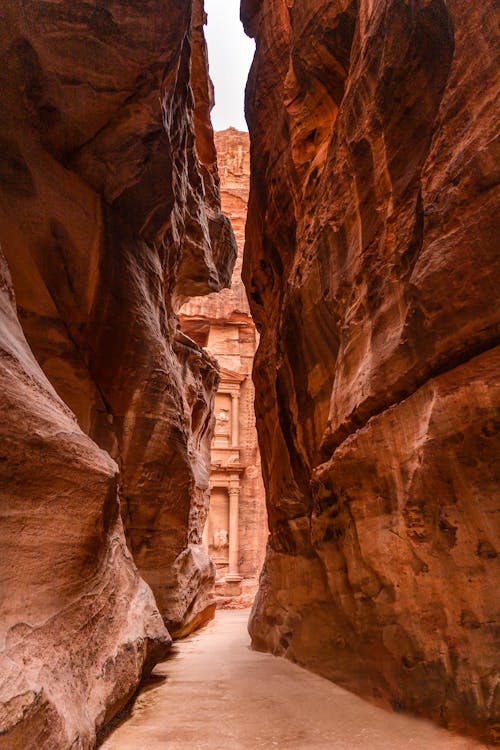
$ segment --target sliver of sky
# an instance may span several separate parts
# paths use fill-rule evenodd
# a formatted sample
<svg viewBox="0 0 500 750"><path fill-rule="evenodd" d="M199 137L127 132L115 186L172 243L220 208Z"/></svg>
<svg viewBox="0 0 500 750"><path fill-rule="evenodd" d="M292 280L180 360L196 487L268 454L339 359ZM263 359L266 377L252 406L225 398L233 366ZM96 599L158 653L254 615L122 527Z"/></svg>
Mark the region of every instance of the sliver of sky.
<svg viewBox="0 0 500 750"><path fill-rule="evenodd" d="M208 22L205 31L208 49L210 75L214 84L215 94L215 106L211 113L214 130L223 130L230 126L246 131L247 127L244 116L244 92L247 78L255 47L254 42L245 35L239 16L240 0L205 0L205 7L208 17Z"/></svg>

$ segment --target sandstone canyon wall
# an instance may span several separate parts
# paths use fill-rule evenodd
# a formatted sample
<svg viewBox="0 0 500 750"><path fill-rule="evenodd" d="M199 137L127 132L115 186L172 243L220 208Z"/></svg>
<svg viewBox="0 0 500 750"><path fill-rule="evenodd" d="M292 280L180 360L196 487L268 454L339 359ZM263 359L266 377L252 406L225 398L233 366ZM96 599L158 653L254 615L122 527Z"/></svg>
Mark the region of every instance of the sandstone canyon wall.
<svg viewBox="0 0 500 750"><path fill-rule="evenodd" d="M498 110L497 46L498 6L494 2L472 3L462 0L348 0L297 2L282 0L242 0L242 19L258 45L245 98L251 138L252 177L243 275L261 338L254 369L257 417L270 524L270 544L250 627L254 646L282 654L378 702L434 718L443 723L494 738L498 712L497 612L498 550L499 305L497 152Z"/></svg>
<svg viewBox="0 0 500 750"><path fill-rule="evenodd" d="M146 670L163 654L173 634L186 632L213 612L213 567L200 541L207 508L213 397L219 374L213 359L180 333L175 311L188 296L216 291L229 283L236 251L232 229L220 209L215 152L209 114L212 99L203 34L203 9L199 0L87 3L6 0L2 5L0 46L2 105L0 139L1 336L0 511L1 538L0 747L29 749L93 748L96 732L125 702Z"/></svg>
<svg viewBox="0 0 500 750"><path fill-rule="evenodd" d="M265 498L255 422L254 405L255 393L251 377L258 336L251 315L241 276L250 175L249 134L232 128L214 133L220 179L221 206L224 212L230 219L238 246L238 255L234 269L231 287L220 292L192 299L180 309L181 329L204 346L217 360L221 369L221 379L215 399L216 424L211 453L211 495L209 516L204 531L204 540L216 567L216 598L219 607L249 607L253 602L264 557L267 537ZM223 545L214 540L221 530L229 535Z"/></svg>

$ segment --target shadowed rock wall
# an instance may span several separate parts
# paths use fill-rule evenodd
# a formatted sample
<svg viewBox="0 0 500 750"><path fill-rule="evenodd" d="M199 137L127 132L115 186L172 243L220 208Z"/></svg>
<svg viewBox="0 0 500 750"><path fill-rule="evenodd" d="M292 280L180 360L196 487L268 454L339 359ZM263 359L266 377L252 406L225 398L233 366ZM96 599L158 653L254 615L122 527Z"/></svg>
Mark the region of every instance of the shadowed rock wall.
<svg viewBox="0 0 500 750"><path fill-rule="evenodd" d="M245 98L251 138L252 177L243 275L261 340L255 363L256 408L271 533L265 569L250 626L254 646L285 655L374 700L486 735L498 716L495 638L498 567L498 505L499 348L497 182L494 149L498 125L494 103L499 94L494 51L498 9L493 1L472 5L464 0L292 2L281 0L243 0L242 13L246 29L258 45Z"/></svg>
<svg viewBox="0 0 500 750"><path fill-rule="evenodd" d="M188 631L213 613L213 568L200 542L207 508L213 394L218 378L215 362L179 332L175 309L189 296L218 290L229 283L237 249L229 223L221 213L213 136L208 116L212 95L208 77L201 2L154 0L143 2L7 2L3 4L0 49L2 99L0 165L0 237L7 264L2 259L2 333L0 341L2 421L0 510L2 533L1 588L6 593L0 637L1 748L92 748L96 730L122 706L147 668L163 653L170 640L162 619L172 633ZM157 598L139 575L125 544L125 535L137 567Z"/></svg>

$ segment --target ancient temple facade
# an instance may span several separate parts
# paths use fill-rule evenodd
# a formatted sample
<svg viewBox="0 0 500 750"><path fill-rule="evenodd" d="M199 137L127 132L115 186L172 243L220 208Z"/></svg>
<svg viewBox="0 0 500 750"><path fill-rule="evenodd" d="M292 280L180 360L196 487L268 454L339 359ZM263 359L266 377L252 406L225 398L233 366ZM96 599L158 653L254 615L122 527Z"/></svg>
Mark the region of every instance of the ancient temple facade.
<svg viewBox="0 0 500 750"><path fill-rule="evenodd" d="M239 251L231 288L220 293L193 299L181 308L180 319L183 332L209 351L218 360L220 368L220 384L215 399L216 426L211 453L210 510L204 533L204 542L217 569L216 594L220 606L246 606L250 604L257 588L259 572L263 562L267 537L267 520L254 413L254 390L251 376L254 355L257 347L258 335L250 313L241 277L241 272L250 171L248 134L231 128L215 134L221 184L222 210L230 217L238 244Z"/></svg>

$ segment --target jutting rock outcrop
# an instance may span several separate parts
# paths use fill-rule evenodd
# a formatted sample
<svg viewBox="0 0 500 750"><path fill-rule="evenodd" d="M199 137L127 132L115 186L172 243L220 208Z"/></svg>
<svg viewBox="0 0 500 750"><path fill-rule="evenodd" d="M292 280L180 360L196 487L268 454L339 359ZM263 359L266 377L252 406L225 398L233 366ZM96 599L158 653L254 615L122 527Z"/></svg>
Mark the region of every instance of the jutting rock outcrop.
<svg viewBox="0 0 500 750"><path fill-rule="evenodd" d="M189 295L213 292L229 284L236 253L233 231L220 209L215 151L209 117L212 95L208 77L201 2L158 0L143 2L80 3L6 0L3 4L0 46L2 102L0 164L0 238L6 263L2 256L0 515L2 550L0 573L3 598L0 635L0 748L93 748L96 731L126 702L142 675L164 652L172 635L186 633L213 613L213 567L200 541L207 510L213 398L219 374L214 360L179 332L175 311Z"/></svg>
<svg viewBox="0 0 500 750"><path fill-rule="evenodd" d="M292 2L284 0L243 0L241 17L258 45L245 98L251 138L252 177L243 275L261 340L255 363L256 408L270 525L267 560L250 627L254 646L284 655L368 697L399 710L410 710L465 730L493 737L498 708L495 638L498 566L499 311L498 194L493 141L498 132L497 7L493 1L471 4L465 0Z"/></svg>

